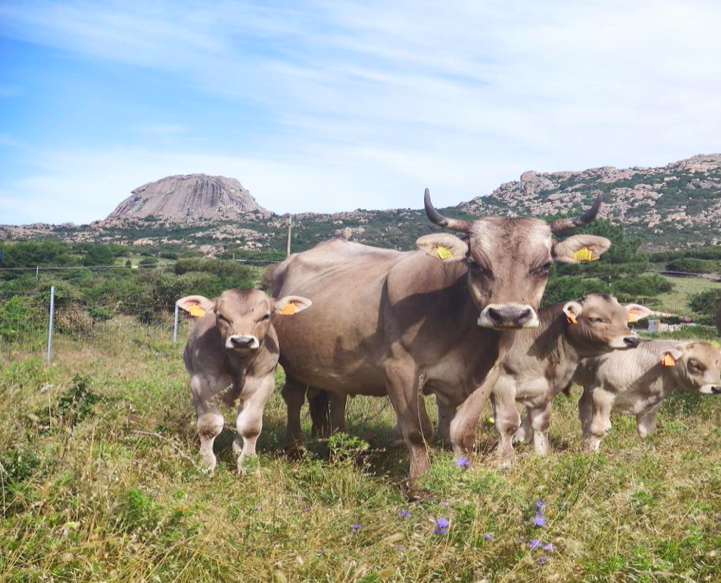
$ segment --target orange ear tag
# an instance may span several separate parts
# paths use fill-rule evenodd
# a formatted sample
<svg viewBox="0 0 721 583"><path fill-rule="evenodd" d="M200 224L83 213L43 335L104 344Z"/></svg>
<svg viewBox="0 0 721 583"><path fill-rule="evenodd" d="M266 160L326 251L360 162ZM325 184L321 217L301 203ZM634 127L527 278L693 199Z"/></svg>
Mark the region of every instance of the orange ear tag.
<svg viewBox="0 0 721 583"><path fill-rule="evenodd" d="M661 362L663 366L671 367L675 366L676 361L675 360L673 356L669 353L667 353L663 358Z"/></svg>
<svg viewBox="0 0 721 583"><path fill-rule="evenodd" d="M188 311L190 316L193 317L203 317L205 314L205 310L197 304L191 304Z"/></svg>
<svg viewBox="0 0 721 583"><path fill-rule="evenodd" d="M440 245L438 245L436 250L438 257L442 260L452 259L453 255L452 251L448 248L444 246Z"/></svg>
<svg viewBox="0 0 721 583"><path fill-rule="evenodd" d="M567 319L569 323L573 324L577 324L577 320L574 314L570 313L567 314Z"/></svg>
<svg viewBox="0 0 721 583"><path fill-rule="evenodd" d="M599 258L593 256L593 252L589 249L587 247L583 247L583 248L575 252L573 257L575 261L582 262L587 262L596 260Z"/></svg>
<svg viewBox="0 0 721 583"><path fill-rule="evenodd" d="M630 312L628 314L628 318L627 322L630 323L634 323L638 321L638 318L634 313Z"/></svg>
<svg viewBox="0 0 721 583"><path fill-rule="evenodd" d="M298 305L292 302L285 307L281 310L278 312L282 315L287 316L294 315L298 310Z"/></svg>

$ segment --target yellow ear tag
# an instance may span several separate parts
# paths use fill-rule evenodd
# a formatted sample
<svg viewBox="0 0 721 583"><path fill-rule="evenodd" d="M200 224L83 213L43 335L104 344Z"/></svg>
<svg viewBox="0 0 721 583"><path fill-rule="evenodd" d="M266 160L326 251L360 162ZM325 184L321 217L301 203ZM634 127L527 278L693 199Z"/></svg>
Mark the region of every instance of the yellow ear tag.
<svg viewBox="0 0 721 583"><path fill-rule="evenodd" d="M663 358L661 362L663 366L674 367L676 362L674 358L671 354L666 354Z"/></svg>
<svg viewBox="0 0 721 583"><path fill-rule="evenodd" d="M296 303L291 302L285 307L281 310L278 312L282 315L287 316L293 315L298 311L298 307Z"/></svg>
<svg viewBox="0 0 721 583"><path fill-rule="evenodd" d="M592 251L586 247L582 248L574 253L574 260L580 262L584 262L593 261L598 259L598 257L594 257Z"/></svg>
<svg viewBox="0 0 721 583"><path fill-rule="evenodd" d="M438 244L437 249L437 254L440 259L445 260L450 259L454 256L453 255L452 251L448 248L444 246Z"/></svg>
<svg viewBox="0 0 721 583"><path fill-rule="evenodd" d="M188 311L190 316L193 317L203 317L205 314L205 310L197 304L191 304Z"/></svg>
<svg viewBox="0 0 721 583"><path fill-rule="evenodd" d="M577 320L574 314L570 313L567 313L567 319L569 323L573 324L577 324Z"/></svg>
<svg viewBox="0 0 721 583"><path fill-rule="evenodd" d="M628 314L628 318L627 322L630 323L634 323L638 321L638 317L634 313L630 312Z"/></svg>

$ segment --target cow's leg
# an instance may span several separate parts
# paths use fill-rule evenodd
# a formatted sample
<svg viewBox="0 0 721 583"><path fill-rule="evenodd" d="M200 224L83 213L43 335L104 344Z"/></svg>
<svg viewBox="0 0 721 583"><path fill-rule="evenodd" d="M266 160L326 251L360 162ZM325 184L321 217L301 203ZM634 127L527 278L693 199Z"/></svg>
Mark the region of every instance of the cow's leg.
<svg viewBox="0 0 721 583"><path fill-rule="evenodd" d="M437 397L438 421L438 437L441 442L445 444L451 444L451 422L456 412L456 407L452 406L453 405L442 403Z"/></svg>
<svg viewBox="0 0 721 583"><path fill-rule="evenodd" d="M533 431L533 440L535 453L539 455L547 455L549 450L548 431L550 425L551 405L550 401L539 407L528 408L527 415L530 420L530 425Z"/></svg>
<svg viewBox="0 0 721 583"><path fill-rule="evenodd" d="M411 484L429 468L428 443L432 438L433 430L431 422L424 405L422 392L415 365L411 359L395 359L388 362L385 366L385 370L388 392L392 404L396 412L403 436L410 453L410 463L409 480Z"/></svg>
<svg viewBox="0 0 721 583"><path fill-rule="evenodd" d="M242 393L250 393L246 398L243 394L236 422L238 434L242 439L242 450L237 461L238 472L244 472L243 463L247 458L256 456L256 441L262 430L263 414L265 406L275 387L274 372L260 379L248 379Z"/></svg>
<svg viewBox="0 0 721 583"><path fill-rule="evenodd" d="M335 393L330 393L331 428L331 434L336 433L344 433L347 431L346 422L346 413L347 395L343 395Z"/></svg>
<svg viewBox="0 0 721 583"><path fill-rule="evenodd" d="M611 428L610 416L615 398L614 394L599 387L592 392L593 406L593 416L590 428L590 434L588 442L588 448L592 451L598 451L602 440Z"/></svg>
<svg viewBox="0 0 721 583"><path fill-rule="evenodd" d="M579 415L582 427L582 438L584 443L588 443L590 436L590 429L594 414L593 393L593 388L589 386L583 386L583 393L578 403Z"/></svg>
<svg viewBox="0 0 721 583"><path fill-rule="evenodd" d="M656 415L660 407L660 402L646 411L636 416L637 430L639 436L643 441L649 436L654 434L656 430Z"/></svg>
<svg viewBox="0 0 721 583"><path fill-rule="evenodd" d="M488 374L482 384L466 398L464 402L458 407L451 423L450 431L454 454L458 457L466 457L470 455L475 441L476 430L480 416L500 373L499 367L494 366Z"/></svg>
<svg viewBox="0 0 721 583"><path fill-rule="evenodd" d="M285 384L282 392L282 396L286 404L287 410L287 423L284 444L285 451L289 453L297 453L305 450L304 439L301 424L301 413L302 407L305 401L306 387L287 374Z"/></svg>
<svg viewBox="0 0 721 583"><path fill-rule="evenodd" d="M530 443L533 437L533 431L531 427L530 415L528 410L526 407L525 414L519 428L515 433L513 437L513 441L519 443Z"/></svg>
<svg viewBox="0 0 721 583"><path fill-rule="evenodd" d="M499 436L498 453L498 457L504 461L510 461L513 456L512 438L519 428L520 422L520 416L515 404L516 392L515 382L512 377L505 375L501 375L494 387L491 397L495 411L495 426Z"/></svg>
<svg viewBox="0 0 721 583"><path fill-rule="evenodd" d="M217 460L213 452L213 443L224 427L224 420L212 391L211 383L204 377L200 375L196 375L191 378L192 399L196 410L196 429L200 439L200 449L201 465L211 472L216 468Z"/></svg>

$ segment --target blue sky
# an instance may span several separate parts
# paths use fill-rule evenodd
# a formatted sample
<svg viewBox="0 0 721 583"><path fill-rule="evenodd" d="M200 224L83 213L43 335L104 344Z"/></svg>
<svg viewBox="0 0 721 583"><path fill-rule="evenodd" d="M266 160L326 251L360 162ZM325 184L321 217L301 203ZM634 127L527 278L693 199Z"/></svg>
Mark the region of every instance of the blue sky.
<svg viewBox="0 0 721 583"><path fill-rule="evenodd" d="M624 0L419 1L173 2L4 1L0 5L0 223L89 221L105 217L133 188L167 175L200 172L237 177L264 206L279 213L421 206L423 188L429 186L440 207L489 193L526 170L549 171L604 166L660 165L697 154L721 151L721 34L721 3L703 0L666 1Z"/></svg>

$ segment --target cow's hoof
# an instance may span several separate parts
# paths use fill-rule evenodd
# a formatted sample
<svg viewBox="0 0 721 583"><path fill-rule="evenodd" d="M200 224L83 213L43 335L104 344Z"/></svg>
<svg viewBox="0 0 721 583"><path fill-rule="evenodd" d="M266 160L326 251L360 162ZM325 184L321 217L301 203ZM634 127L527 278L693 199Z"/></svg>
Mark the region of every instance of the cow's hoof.
<svg viewBox="0 0 721 583"><path fill-rule="evenodd" d="M401 490L406 499L410 502L429 500L433 498L433 494L429 490L424 487L414 483L409 483L407 479L401 486Z"/></svg>
<svg viewBox="0 0 721 583"><path fill-rule="evenodd" d="M259 477L261 474L259 461L257 457L247 457L245 458L239 458L237 464L237 470L239 475L247 476L251 476Z"/></svg>

